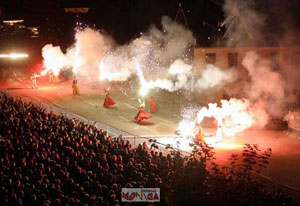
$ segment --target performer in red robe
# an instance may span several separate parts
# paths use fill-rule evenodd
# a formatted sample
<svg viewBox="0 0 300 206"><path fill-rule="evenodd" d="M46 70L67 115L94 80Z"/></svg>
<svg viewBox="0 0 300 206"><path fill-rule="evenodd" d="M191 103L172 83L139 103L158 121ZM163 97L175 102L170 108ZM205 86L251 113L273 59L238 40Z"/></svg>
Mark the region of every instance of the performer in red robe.
<svg viewBox="0 0 300 206"><path fill-rule="evenodd" d="M153 113L157 112L156 111L156 103L154 98L152 97L150 97L150 111Z"/></svg>
<svg viewBox="0 0 300 206"><path fill-rule="evenodd" d="M204 135L203 130L200 124L196 124L196 128L197 130L194 138L194 142L200 144L198 143L205 142L205 138Z"/></svg>
<svg viewBox="0 0 300 206"><path fill-rule="evenodd" d="M114 105L115 103L115 102L109 95L109 90L105 90L106 95L103 105L104 107L108 107Z"/></svg>
<svg viewBox="0 0 300 206"><path fill-rule="evenodd" d="M143 120L148 119L152 117L152 115L148 114L145 110L145 102L141 102L140 107L140 109L138 113L135 117L135 119L137 122L138 123L142 121Z"/></svg>

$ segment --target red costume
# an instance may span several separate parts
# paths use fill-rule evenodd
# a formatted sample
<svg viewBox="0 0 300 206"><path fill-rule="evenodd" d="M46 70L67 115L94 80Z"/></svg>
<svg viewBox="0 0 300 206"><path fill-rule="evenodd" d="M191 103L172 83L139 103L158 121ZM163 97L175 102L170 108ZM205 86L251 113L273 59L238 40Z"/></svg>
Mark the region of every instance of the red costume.
<svg viewBox="0 0 300 206"><path fill-rule="evenodd" d="M156 103L154 98L152 97L150 97L150 111L153 113L157 112L156 111Z"/></svg>
<svg viewBox="0 0 300 206"><path fill-rule="evenodd" d="M153 116L149 114L143 109L145 109L145 105L143 104L141 104L140 107L140 109L137 115L135 116L135 120L138 122L142 121L142 120L151 118Z"/></svg>
<svg viewBox="0 0 300 206"><path fill-rule="evenodd" d="M114 100L110 97L108 92L106 92L106 95L105 100L103 104L104 107L108 107L114 105L115 104Z"/></svg>
<svg viewBox="0 0 300 206"><path fill-rule="evenodd" d="M204 134L202 128L200 124L196 124L197 128L197 132L194 138L194 141L197 143L204 142L205 140Z"/></svg>

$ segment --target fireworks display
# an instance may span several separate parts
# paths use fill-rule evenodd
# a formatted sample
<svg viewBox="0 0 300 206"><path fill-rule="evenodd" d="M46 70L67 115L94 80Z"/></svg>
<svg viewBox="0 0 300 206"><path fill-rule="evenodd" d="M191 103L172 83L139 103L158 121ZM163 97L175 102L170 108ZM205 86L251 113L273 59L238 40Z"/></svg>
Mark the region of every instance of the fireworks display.
<svg viewBox="0 0 300 206"><path fill-rule="evenodd" d="M235 82L240 78L238 72L234 69L223 70L212 64L207 64L199 77L194 76L192 61L188 55L190 47L194 42L194 37L190 31L167 17L162 17L162 30L153 26L145 33L128 44L120 46L116 45L113 40L99 31L86 27L76 30L74 46L66 50L65 55L58 46L46 45L43 50L44 65L46 69L42 74L52 70L56 77L62 69L70 68L76 76L87 82L126 81L132 77L137 77L140 87L138 96L145 97L154 88L164 89L170 92L175 92L184 90L197 93L217 91L226 87L227 84ZM186 111L192 110L191 114L179 123L178 129L183 136L194 136L196 124L200 124L206 118L214 118L217 123L217 130L214 138L219 141L226 137L231 137L253 126L261 127L265 126L273 112L282 106L284 97L284 84L279 73L270 70L269 66L254 51L246 54L243 60L243 65L248 72L250 81L246 84L245 88L238 88L245 96L241 99L220 100L219 106L215 103L210 103L206 106L194 108L182 108ZM269 84L264 83L269 80Z"/></svg>

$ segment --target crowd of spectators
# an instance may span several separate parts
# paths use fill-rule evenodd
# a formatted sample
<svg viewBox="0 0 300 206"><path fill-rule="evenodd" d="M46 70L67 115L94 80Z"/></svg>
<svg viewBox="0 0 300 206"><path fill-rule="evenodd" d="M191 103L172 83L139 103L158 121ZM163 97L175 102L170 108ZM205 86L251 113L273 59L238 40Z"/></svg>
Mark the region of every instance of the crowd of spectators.
<svg viewBox="0 0 300 206"><path fill-rule="evenodd" d="M127 140L120 138L113 138L104 131L93 126L49 112L30 103L26 103L2 93L0 100L0 128L1 140L0 159L1 168L0 173L0 189L1 201L7 205L109 205L120 205L121 193L121 187L160 187L162 182L166 180L172 164L171 156L164 156L160 153L148 150L145 144L134 149Z"/></svg>
<svg viewBox="0 0 300 206"><path fill-rule="evenodd" d="M174 192L173 182L174 178L180 187L187 186L185 182L181 180L179 174L185 175L184 171L194 165L191 160L189 164L184 164L184 158L179 155L165 155L155 150L150 150L146 144L140 145L136 148L132 147L128 141L120 137L112 137L102 130L74 119L69 119L64 116L54 114L32 104L24 102L20 99L14 99L6 93L0 93L0 100L0 168L0 197L1 205L42 205L46 206L55 205L125 205L121 200L121 188L139 187L148 188L161 188L161 200L159 204L166 205L171 204L172 200L167 198L167 194ZM191 188L191 191L182 191L192 194L196 188Z"/></svg>

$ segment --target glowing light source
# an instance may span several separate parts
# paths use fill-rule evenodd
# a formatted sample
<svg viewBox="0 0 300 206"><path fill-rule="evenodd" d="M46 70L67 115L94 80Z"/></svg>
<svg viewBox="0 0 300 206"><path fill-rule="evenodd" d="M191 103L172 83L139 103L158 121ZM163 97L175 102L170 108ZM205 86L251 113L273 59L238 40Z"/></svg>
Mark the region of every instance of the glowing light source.
<svg viewBox="0 0 300 206"><path fill-rule="evenodd" d="M47 70L43 70L41 73L42 77L43 76L47 73Z"/></svg>
<svg viewBox="0 0 300 206"><path fill-rule="evenodd" d="M3 20L2 22L6 24L8 24L12 25L16 23L21 23L25 21L23 20Z"/></svg>
<svg viewBox="0 0 300 206"><path fill-rule="evenodd" d="M193 122L184 120L180 122L178 127L179 133L180 131L181 136L187 137L189 136L193 136L191 137L195 136L195 122Z"/></svg>
<svg viewBox="0 0 300 206"><path fill-rule="evenodd" d="M30 55L26 54L16 53L11 53L9 54L0 54L0 58L8 58L13 59L26 58Z"/></svg>
<svg viewBox="0 0 300 206"><path fill-rule="evenodd" d="M142 87L139 92L139 94L143 97L145 97L148 93L149 92L148 88L144 87Z"/></svg>
<svg viewBox="0 0 300 206"><path fill-rule="evenodd" d="M75 54L73 60L73 70L72 70L75 75L77 72L78 67L80 66L79 57L79 48L80 50L79 45L78 39L77 39L75 47Z"/></svg>
<svg viewBox="0 0 300 206"><path fill-rule="evenodd" d="M59 46L54 47L51 45L47 45L43 47L42 52L43 60L44 58L43 63L45 69L46 70L42 71L41 75L45 75L47 72L52 71L54 76L58 76L61 70L64 66L68 65L68 60L62 52Z"/></svg>

